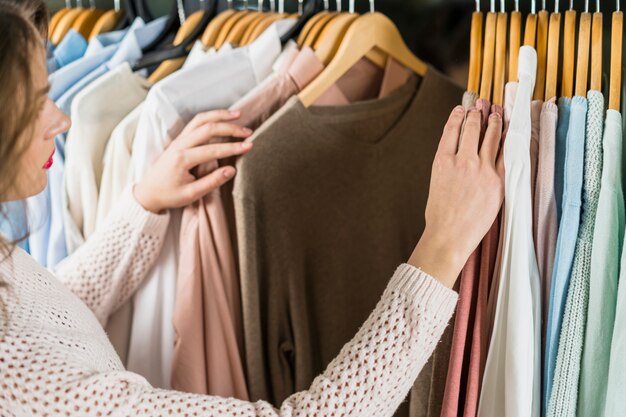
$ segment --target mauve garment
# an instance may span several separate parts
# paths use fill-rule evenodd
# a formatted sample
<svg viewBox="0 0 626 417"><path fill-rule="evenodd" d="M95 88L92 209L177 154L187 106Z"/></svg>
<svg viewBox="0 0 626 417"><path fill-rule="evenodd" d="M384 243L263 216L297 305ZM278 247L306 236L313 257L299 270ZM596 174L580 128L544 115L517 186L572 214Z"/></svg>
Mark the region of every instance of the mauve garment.
<svg viewBox="0 0 626 417"><path fill-rule="evenodd" d="M497 217L481 244L481 253L479 269L478 286L476 298L476 308L474 321L472 329L471 342L465 399L464 412L464 417L473 417L477 415L478 404L487 355L490 335L487 324L487 309L490 286L495 270L499 241L501 216ZM503 106L493 105L490 112L503 114ZM504 133L502 140L504 142Z"/></svg>
<svg viewBox="0 0 626 417"><path fill-rule="evenodd" d="M530 151L531 173L531 198L534 199L539 155L540 118L543 102L542 100L533 100L531 103L531 134ZM533 210L533 220L535 219L536 215Z"/></svg>
<svg viewBox="0 0 626 417"><path fill-rule="evenodd" d="M546 323L549 304L549 298L558 231L558 224L554 181L555 177L555 158L556 132L558 120L558 108L554 97L543 104L540 119L539 155L534 200L534 238L542 289L542 313L543 322ZM545 326L542 326L542 353L545 349Z"/></svg>
<svg viewBox="0 0 626 417"><path fill-rule="evenodd" d="M180 391L247 399L248 395L242 360L244 339L239 282L235 261L232 199L230 192L233 185L229 184L222 189L212 192L199 201L185 208L183 212L180 239L180 257L174 318L176 336L172 372L172 388ZM299 51L293 48L284 58L280 69L230 108L241 111L241 117L235 123L255 130L291 97L296 94L325 68L309 47ZM390 79L406 81L410 75L391 60L386 73L372 71L372 64L363 59L323 95L325 101L343 105L349 102L346 95L355 96L382 83L380 94L389 94L396 84ZM198 168L197 175L207 175L219 166L215 162ZM230 139L220 138L216 142Z"/></svg>
<svg viewBox="0 0 626 417"><path fill-rule="evenodd" d="M469 357L471 346L471 331L475 318L481 256L481 249L480 244L467 261L461 273L458 304L455 317L451 348L441 412L441 417L456 417L465 400L464 396L469 364ZM483 128L484 133L490 110L489 100L479 99L475 103L475 108L482 112Z"/></svg>

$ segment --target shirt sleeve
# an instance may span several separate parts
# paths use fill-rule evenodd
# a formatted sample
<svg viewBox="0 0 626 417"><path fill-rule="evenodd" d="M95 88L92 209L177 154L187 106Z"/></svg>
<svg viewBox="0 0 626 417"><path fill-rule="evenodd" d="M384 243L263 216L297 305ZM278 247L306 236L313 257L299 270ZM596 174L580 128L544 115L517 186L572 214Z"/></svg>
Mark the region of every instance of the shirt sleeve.
<svg viewBox="0 0 626 417"><path fill-rule="evenodd" d="M409 265L402 265L397 270L376 308L356 335L330 364L325 372L314 380L309 390L293 394L278 409L263 401L252 403L243 401L154 389L142 378L130 372L118 372L97 374L85 379L79 379L74 386L66 386L65 392L73 398L68 405L73 413L89 410L94 414L175 417L189 416L252 417L325 416L382 417L391 416L406 396L413 382L435 348L455 308L457 294L426 274Z"/></svg>
<svg viewBox="0 0 626 417"><path fill-rule="evenodd" d="M136 290L146 276L159 254L169 221L169 212L159 215L146 211L135 199L130 186L108 219L79 249L60 264L55 272L56 276L92 310L102 325L106 324L108 317L124 303Z"/></svg>

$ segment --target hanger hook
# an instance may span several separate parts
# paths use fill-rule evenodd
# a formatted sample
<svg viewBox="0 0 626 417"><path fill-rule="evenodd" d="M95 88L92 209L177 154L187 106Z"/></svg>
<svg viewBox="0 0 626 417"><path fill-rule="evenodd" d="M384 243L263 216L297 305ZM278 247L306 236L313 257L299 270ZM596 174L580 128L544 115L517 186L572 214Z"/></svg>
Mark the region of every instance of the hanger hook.
<svg viewBox="0 0 626 417"><path fill-rule="evenodd" d="M276 0L271 0L270 3L270 9L272 13L276 12Z"/></svg>
<svg viewBox="0 0 626 417"><path fill-rule="evenodd" d="M121 7L120 2L120 0L114 0L114 8L115 12L119 12ZM69 3L69 0L67 0L66 3Z"/></svg>
<svg viewBox="0 0 626 417"><path fill-rule="evenodd" d="M616 0L616 11L620 11L620 0Z"/></svg>
<svg viewBox="0 0 626 417"><path fill-rule="evenodd" d="M342 12L342 0L336 0L336 11L338 12Z"/></svg>
<svg viewBox="0 0 626 417"><path fill-rule="evenodd" d="M177 0L177 9L179 18L181 25L185 22L186 18L184 7L183 0Z"/></svg>
<svg viewBox="0 0 626 417"><path fill-rule="evenodd" d="M506 11L506 7L505 6L506 0L500 0L500 12L504 12Z"/></svg>
<svg viewBox="0 0 626 417"><path fill-rule="evenodd" d="M278 7L278 12L281 14L285 13L284 12L284 0L279 0Z"/></svg>
<svg viewBox="0 0 626 417"><path fill-rule="evenodd" d="M95 9L96 7L95 0L90 0L90 7L91 9Z"/></svg>
<svg viewBox="0 0 626 417"><path fill-rule="evenodd" d="M492 12L492 13L496 11L495 8L496 10L496 2L495 0L491 0L490 3L490 12Z"/></svg>
<svg viewBox="0 0 626 417"><path fill-rule="evenodd" d="M259 13L263 12L263 0L257 0L257 10Z"/></svg>
<svg viewBox="0 0 626 417"><path fill-rule="evenodd" d="M370 13L374 13L375 11L375 0L370 0Z"/></svg>
<svg viewBox="0 0 626 417"><path fill-rule="evenodd" d="M355 0L349 0L349 13L351 13L351 14L355 13Z"/></svg>
<svg viewBox="0 0 626 417"><path fill-rule="evenodd" d="M71 0L65 0L65 4L66 8L69 8L67 9L71 8Z"/></svg>
<svg viewBox="0 0 626 417"><path fill-rule="evenodd" d="M589 0L585 0L585 13L588 13L589 11Z"/></svg>
<svg viewBox="0 0 626 417"><path fill-rule="evenodd" d="M81 8L83 7L82 2L82 0L76 0L76 6L77 8Z"/></svg>
<svg viewBox="0 0 626 417"><path fill-rule="evenodd" d="M541 10L546 10L546 0L542 0L542 6Z"/></svg>
<svg viewBox="0 0 626 417"><path fill-rule="evenodd" d="M600 0L596 0L596 12L600 12L601 11L600 8Z"/></svg>
<svg viewBox="0 0 626 417"><path fill-rule="evenodd" d="M519 12L519 0L515 0L515 11L518 12Z"/></svg>
<svg viewBox="0 0 626 417"><path fill-rule="evenodd" d="M536 0L532 0L531 3L531 14L536 14Z"/></svg>

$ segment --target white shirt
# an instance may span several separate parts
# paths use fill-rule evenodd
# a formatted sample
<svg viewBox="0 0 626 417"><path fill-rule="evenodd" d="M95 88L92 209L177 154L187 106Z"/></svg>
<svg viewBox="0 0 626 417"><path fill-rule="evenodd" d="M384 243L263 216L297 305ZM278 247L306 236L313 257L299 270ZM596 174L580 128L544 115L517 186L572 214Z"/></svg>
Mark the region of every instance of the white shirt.
<svg viewBox="0 0 626 417"><path fill-rule="evenodd" d="M500 281L498 291L495 321L484 374L478 413L478 417L534 417L540 414L541 360L541 304L539 275L532 234L532 211L530 159L531 119L530 108L535 81L537 54L532 47L524 46L520 50L518 74L519 84L507 136L504 144L505 180L505 208L502 238L502 258L500 264Z"/></svg>
<svg viewBox="0 0 626 417"><path fill-rule="evenodd" d="M145 101L138 125L132 152L134 180L139 180L186 124L199 112L229 107L272 73L273 64L281 52L280 36L294 24L295 20L283 20L275 23L250 45L210 57L204 62L178 71L154 86ZM175 298L175 284L178 267L177 262L179 230L181 214L180 210L173 210L169 227L159 261L134 297L133 322L127 364L129 370L142 374L156 387L170 387L171 365L174 341L174 331L172 323Z"/></svg>

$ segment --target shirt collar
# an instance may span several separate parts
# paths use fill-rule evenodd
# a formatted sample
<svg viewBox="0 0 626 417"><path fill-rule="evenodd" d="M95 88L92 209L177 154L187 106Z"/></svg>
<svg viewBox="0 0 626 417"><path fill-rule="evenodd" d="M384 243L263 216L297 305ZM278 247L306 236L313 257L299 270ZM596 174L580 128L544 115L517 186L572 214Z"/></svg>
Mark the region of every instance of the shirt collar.
<svg viewBox="0 0 626 417"><path fill-rule="evenodd" d="M105 33L96 36L89 41L89 44L85 53L85 56L89 56L95 54L99 52L103 49L109 46L117 44L122 41L124 37L128 32L131 28L126 28L126 29Z"/></svg>
<svg viewBox="0 0 626 417"><path fill-rule="evenodd" d="M285 34L295 23L296 19L284 19L275 22L266 30L253 42L249 45L245 47L248 51L253 67L257 81L260 82L272 71L272 67L276 59L280 54L282 50L281 36Z"/></svg>
<svg viewBox="0 0 626 417"><path fill-rule="evenodd" d="M136 18L128 32L119 45L119 48L109 62L109 67L113 68L124 62L131 62L140 59L143 54L142 50L158 36L164 29L167 22L167 17L165 16L145 24L141 18Z"/></svg>
<svg viewBox="0 0 626 417"><path fill-rule="evenodd" d="M85 54L87 47L87 42L82 35L73 29L70 29L64 38L54 50L52 54L52 58L56 63L58 68L62 67L80 58Z"/></svg>

